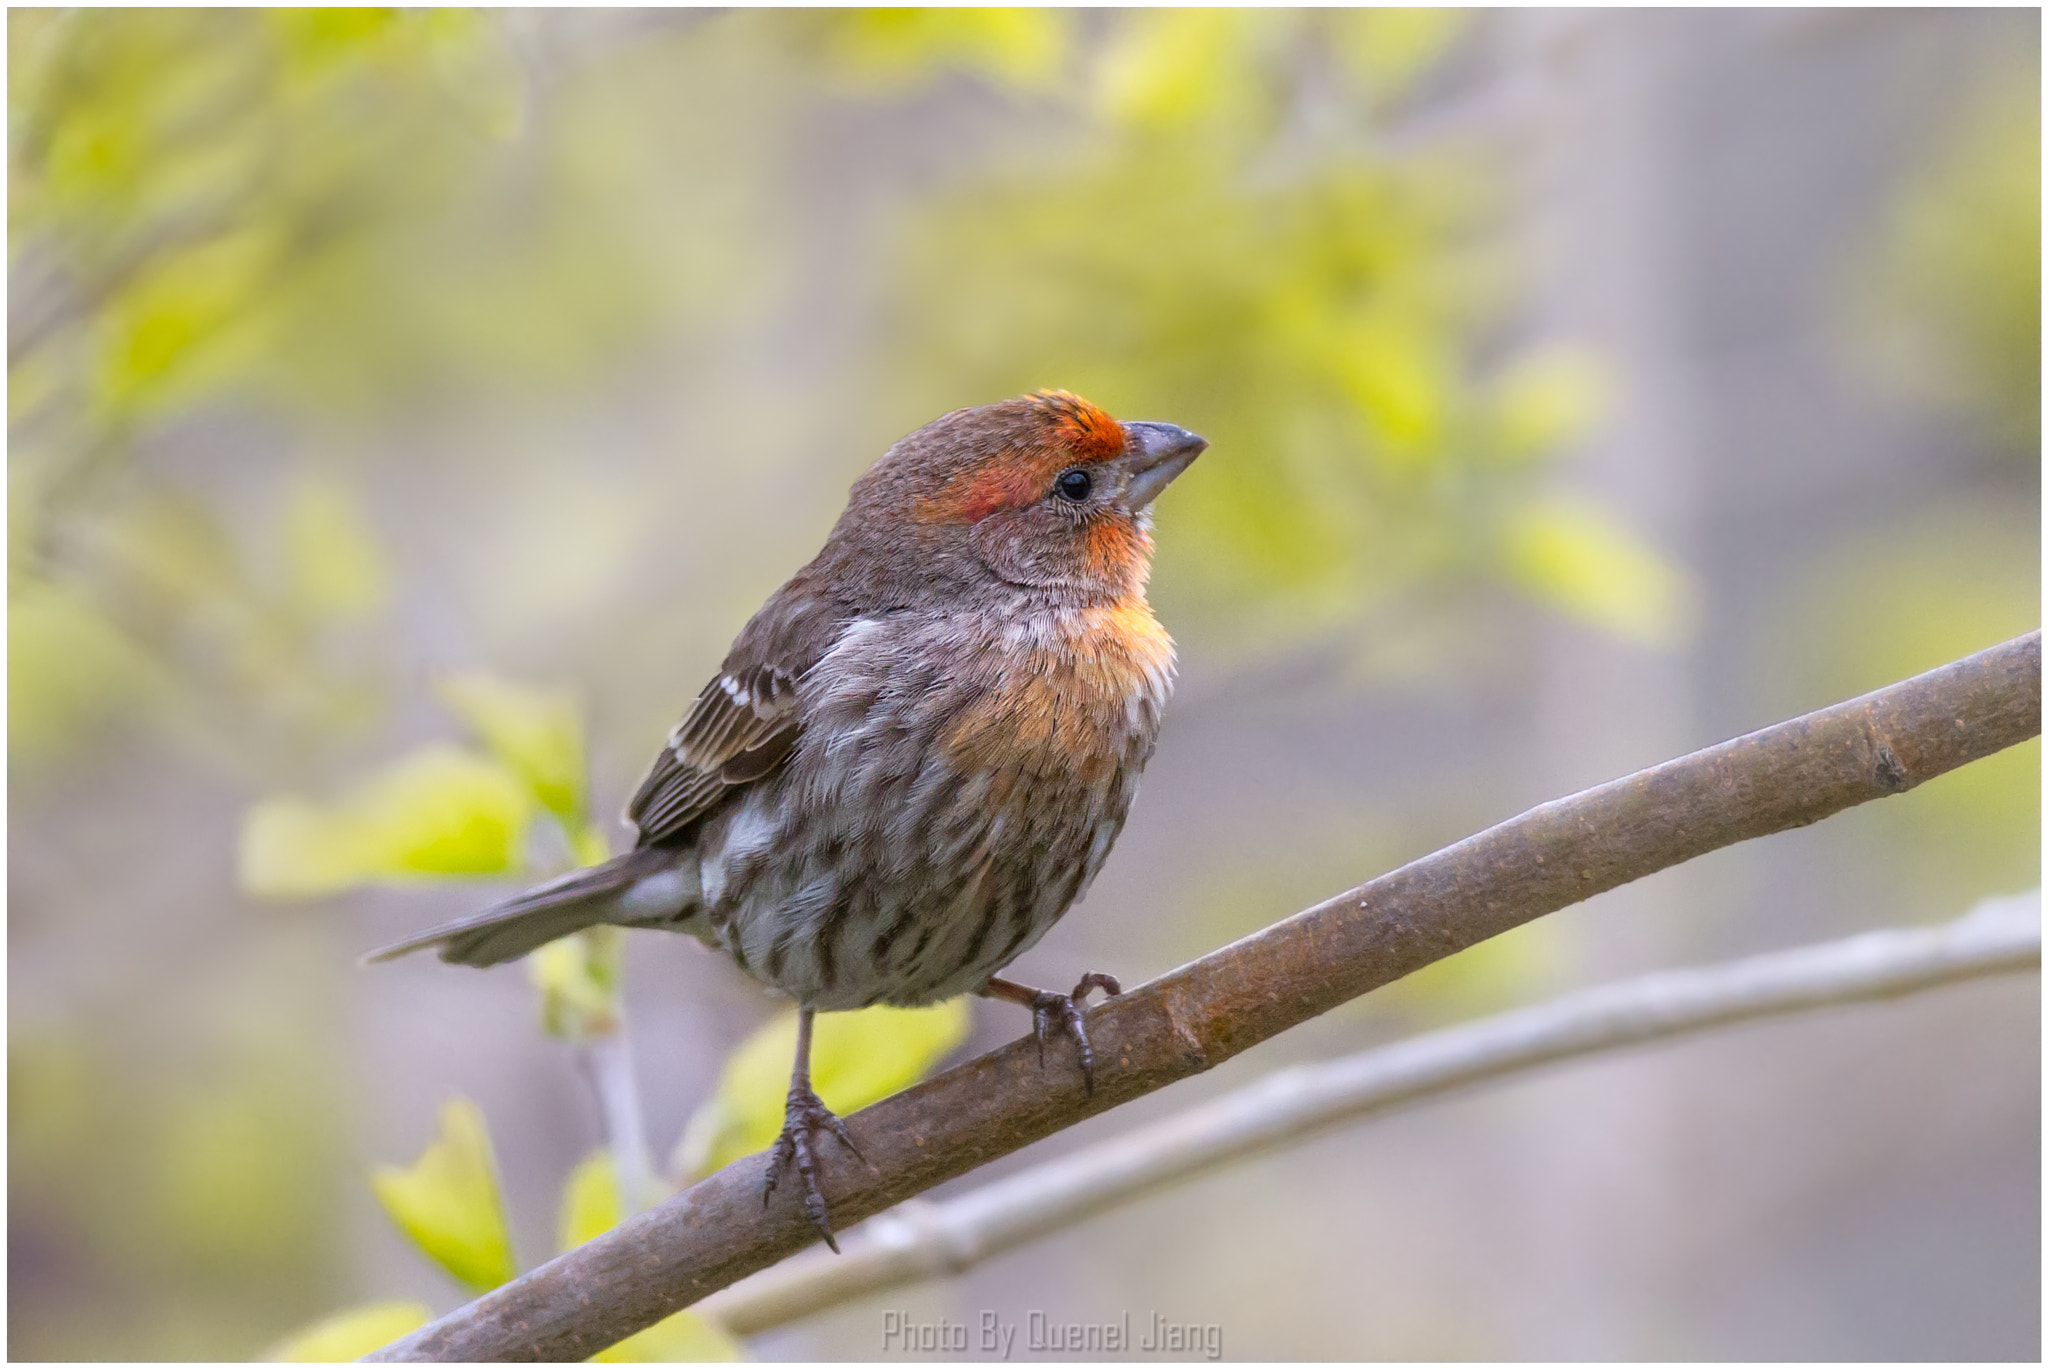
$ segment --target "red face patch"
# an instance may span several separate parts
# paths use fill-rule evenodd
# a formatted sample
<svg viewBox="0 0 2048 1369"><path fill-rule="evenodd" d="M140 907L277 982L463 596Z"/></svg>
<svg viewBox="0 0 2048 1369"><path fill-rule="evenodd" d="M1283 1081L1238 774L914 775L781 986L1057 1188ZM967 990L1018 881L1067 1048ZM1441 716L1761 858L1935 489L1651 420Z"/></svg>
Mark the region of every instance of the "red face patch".
<svg viewBox="0 0 2048 1369"><path fill-rule="evenodd" d="M1055 476L1071 465L1112 460L1124 451L1125 431L1113 417L1084 399L1064 391L1040 391L1022 401L1044 422L1039 440L1016 447L952 477L938 494L923 501L916 514L921 522L975 524L1002 509L1025 506L1045 496Z"/></svg>
<svg viewBox="0 0 2048 1369"><path fill-rule="evenodd" d="M974 524L1005 508L1029 503L1043 492L1034 474L1019 467L1014 458L998 458L954 477L939 494L923 502L918 509L918 518L924 522Z"/></svg>

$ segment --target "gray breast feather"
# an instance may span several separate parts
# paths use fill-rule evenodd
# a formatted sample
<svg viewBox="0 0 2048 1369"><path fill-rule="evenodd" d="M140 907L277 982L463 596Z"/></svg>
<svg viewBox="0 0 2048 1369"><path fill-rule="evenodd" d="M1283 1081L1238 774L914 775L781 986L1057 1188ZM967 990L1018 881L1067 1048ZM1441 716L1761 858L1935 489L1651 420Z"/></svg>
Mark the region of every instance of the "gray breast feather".
<svg viewBox="0 0 2048 1369"><path fill-rule="evenodd" d="M932 1002L973 989L1044 934L1098 873L1126 816L1160 714L1157 698L1121 711L1126 728L1116 765L1087 781L1055 765L1015 765L1004 771L963 771L943 746L946 728L993 675L955 624L858 620L800 685L805 730L785 765L708 822L701 838L703 899L722 939L748 971L818 1009Z"/></svg>

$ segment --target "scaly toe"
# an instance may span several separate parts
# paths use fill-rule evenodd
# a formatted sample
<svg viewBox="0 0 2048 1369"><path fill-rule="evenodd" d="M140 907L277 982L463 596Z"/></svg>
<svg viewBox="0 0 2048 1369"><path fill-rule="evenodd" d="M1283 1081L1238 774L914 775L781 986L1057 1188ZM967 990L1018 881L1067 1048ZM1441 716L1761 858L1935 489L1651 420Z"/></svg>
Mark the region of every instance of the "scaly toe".
<svg viewBox="0 0 2048 1369"><path fill-rule="evenodd" d="M864 1164L868 1163L850 1137L843 1122L811 1091L792 1090L787 1103L784 1128L771 1156L763 1188L764 1206L771 1197L785 1166L794 1167L800 1182L805 1213L833 1253L840 1252L830 1221L829 1209L818 1181L818 1165L813 1143L816 1132L830 1133Z"/></svg>
<svg viewBox="0 0 2048 1369"><path fill-rule="evenodd" d="M1092 1096L1094 1089L1094 1060L1092 1046L1085 1028L1080 1001L1091 988L1102 987L1112 994L1121 991L1115 980L1108 975L1092 974L1084 977L1072 996L1043 991L1033 1003L1034 1027L1042 1068L1047 1038L1063 1032L1075 1038L1079 1051L1079 1059L1086 1095Z"/></svg>

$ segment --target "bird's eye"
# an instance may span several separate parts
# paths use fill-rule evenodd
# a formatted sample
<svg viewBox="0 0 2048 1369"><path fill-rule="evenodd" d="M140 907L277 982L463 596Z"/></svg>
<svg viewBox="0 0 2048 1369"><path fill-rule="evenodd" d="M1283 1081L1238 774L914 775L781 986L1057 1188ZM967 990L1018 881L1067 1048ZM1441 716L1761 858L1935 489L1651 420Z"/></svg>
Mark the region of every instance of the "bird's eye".
<svg viewBox="0 0 2048 1369"><path fill-rule="evenodd" d="M1055 482L1055 490L1059 496L1071 502L1078 503L1085 501L1091 493L1093 482L1089 473L1085 470L1073 469L1062 473Z"/></svg>

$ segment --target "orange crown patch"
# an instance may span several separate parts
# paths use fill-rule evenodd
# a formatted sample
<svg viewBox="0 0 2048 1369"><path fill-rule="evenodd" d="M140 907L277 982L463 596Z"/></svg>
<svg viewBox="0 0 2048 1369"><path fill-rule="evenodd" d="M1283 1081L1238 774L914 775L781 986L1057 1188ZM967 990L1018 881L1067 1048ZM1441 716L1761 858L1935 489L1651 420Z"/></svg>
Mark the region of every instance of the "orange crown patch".
<svg viewBox="0 0 2048 1369"><path fill-rule="evenodd" d="M1121 453L1126 438L1122 426L1107 413L1083 398L1063 390L1040 390L1030 397L1042 408L1056 416L1058 429L1075 449L1096 459L1110 460Z"/></svg>

